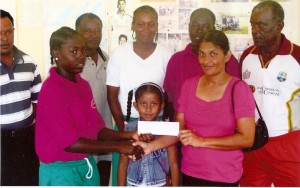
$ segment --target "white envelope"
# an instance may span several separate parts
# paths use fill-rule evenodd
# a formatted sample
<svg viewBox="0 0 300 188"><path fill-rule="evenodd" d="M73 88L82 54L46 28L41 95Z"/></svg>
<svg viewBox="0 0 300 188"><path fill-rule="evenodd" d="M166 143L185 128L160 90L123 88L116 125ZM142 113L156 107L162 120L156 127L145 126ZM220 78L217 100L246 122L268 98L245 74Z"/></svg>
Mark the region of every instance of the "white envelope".
<svg viewBox="0 0 300 188"><path fill-rule="evenodd" d="M154 121L138 121L138 134L145 134L150 133L154 135L163 135L174 136L178 136L179 132L179 122L166 122L160 121L162 122Z"/></svg>

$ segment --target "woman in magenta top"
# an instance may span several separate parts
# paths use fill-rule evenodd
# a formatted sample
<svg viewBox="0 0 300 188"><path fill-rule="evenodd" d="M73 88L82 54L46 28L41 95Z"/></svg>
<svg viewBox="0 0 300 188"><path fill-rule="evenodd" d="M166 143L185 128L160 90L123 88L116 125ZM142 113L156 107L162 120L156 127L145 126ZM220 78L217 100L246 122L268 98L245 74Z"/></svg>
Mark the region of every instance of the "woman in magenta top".
<svg viewBox="0 0 300 188"><path fill-rule="evenodd" d="M60 186L64 185L71 186L77 186L100 185L98 169L94 160L91 154L98 153L103 153L115 151L128 155L136 154L136 156L140 156L143 152L138 148L132 146L132 142L128 141L120 141L132 139L134 132L118 132L105 128L103 120L97 110L93 97L91 89L87 81L81 78L79 74L83 69L85 61L85 42L81 35L74 30L68 27L63 27L52 33L50 40L51 62L56 62L56 67L52 67L50 71L50 75L43 84L39 97L39 103L37 107L36 136L35 143L38 156L40 161L39 178L39 185L53 186Z"/></svg>
<svg viewBox="0 0 300 188"><path fill-rule="evenodd" d="M182 181L183 186L238 186L239 181L243 171L242 167L243 153L241 149L252 145L254 138L254 129L255 123L254 119L255 105L254 99L249 87L246 83L226 73L225 68L225 64L230 57L229 43L227 37L223 32L215 30L207 33L202 36L200 40L198 58L201 66L204 72L204 76L197 76L189 79L184 82L178 102L178 112L175 119L180 122L181 129L179 138L183 145L182 152L182 168L181 170L183 174ZM234 85L234 93L231 92Z"/></svg>

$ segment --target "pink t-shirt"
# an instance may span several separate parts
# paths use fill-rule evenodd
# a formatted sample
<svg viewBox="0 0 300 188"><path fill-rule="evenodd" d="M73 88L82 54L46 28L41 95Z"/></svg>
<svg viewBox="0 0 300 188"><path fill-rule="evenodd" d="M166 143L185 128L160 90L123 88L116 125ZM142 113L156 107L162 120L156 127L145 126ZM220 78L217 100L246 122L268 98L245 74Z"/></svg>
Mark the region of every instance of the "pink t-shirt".
<svg viewBox="0 0 300 188"><path fill-rule="evenodd" d="M235 77L232 77L221 99L209 102L202 100L195 95L200 76L196 76L185 81L182 87L180 96L178 102L178 112L184 113L185 121L188 129L195 131L196 134L202 137L219 137L234 134L236 126L236 119L244 117L254 117L255 109L255 102L251 91L248 85L244 82L240 81L235 85L234 94L234 114L233 111L231 95L233 84L239 79ZM242 174L243 170L242 166L243 154L242 150L220 150L205 148L195 148L191 146L183 146L182 151L182 172L187 175L197 178L213 181L232 183L238 181Z"/></svg>
<svg viewBox="0 0 300 188"><path fill-rule="evenodd" d="M191 49L191 43L186 46L186 48L182 51L176 52L170 59L168 64L166 73L163 86L169 97L169 102L173 103L173 106L176 112L178 107L177 101L179 97L182 85L186 79L191 78L195 76L203 75L203 71L201 66L198 60L197 54L193 53ZM237 59L232 55L226 64L226 72L231 75L240 78L240 67Z"/></svg>
<svg viewBox="0 0 300 188"><path fill-rule="evenodd" d="M89 155L89 154L67 152L63 150L74 143L81 137L92 139L97 139L97 134L104 126L104 122L98 112L93 98L91 89L88 83L79 76L81 75L76 75L76 83L70 81L57 74L56 68L51 68L50 73L50 77L43 83L38 100L36 124L36 142L35 140L37 154L41 162L48 163L59 161L81 160Z"/></svg>

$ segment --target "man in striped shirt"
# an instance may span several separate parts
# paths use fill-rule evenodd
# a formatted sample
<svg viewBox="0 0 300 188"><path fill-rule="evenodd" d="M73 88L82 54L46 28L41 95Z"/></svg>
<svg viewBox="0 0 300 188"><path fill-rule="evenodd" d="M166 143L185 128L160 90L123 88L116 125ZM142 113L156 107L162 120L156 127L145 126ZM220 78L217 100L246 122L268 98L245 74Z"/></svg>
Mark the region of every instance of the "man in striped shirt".
<svg viewBox="0 0 300 188"><path fill-rule="evenodd" d="M0 104L1 108L0 113L1 139L1 185L14 185L16 186L25 185L29 186L38 185L38 171L39 163L34 146L34 129L36 105L41 85L41 78L36 65L30 56L19 50L14 44L14 21L11 15L7 12L3 10L0 10L1 14L0 23L0 53L1 62L0 66L1 70L0 75Z"/></svg>

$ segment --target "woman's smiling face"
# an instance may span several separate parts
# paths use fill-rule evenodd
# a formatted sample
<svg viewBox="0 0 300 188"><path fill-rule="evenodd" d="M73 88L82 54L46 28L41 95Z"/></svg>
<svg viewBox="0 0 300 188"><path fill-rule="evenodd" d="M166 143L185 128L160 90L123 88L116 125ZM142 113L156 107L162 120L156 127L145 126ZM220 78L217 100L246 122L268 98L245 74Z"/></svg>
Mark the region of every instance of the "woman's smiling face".
<svg viewBox="0 0 300 188"><path fill-rule="evenodd" d="M133 23L132 24L132 28L134 32L135 30L136 36L136 41L147 44L148 43L153 43L155 37L157 33L158 29L157 17L156 16L153 12L149 11L141 11L137 13Z"/></svg>
<svg viewBox="0 0 300 188"><path fill-rule="evenodd" d="M200 64L205 74L211 76L217 75L225 71L225 65L226 63L229 59L231 54L229 50L226 55L223 50L218 46L214 44L211 42L202 42L199 47L198 58Z"/></svg>

